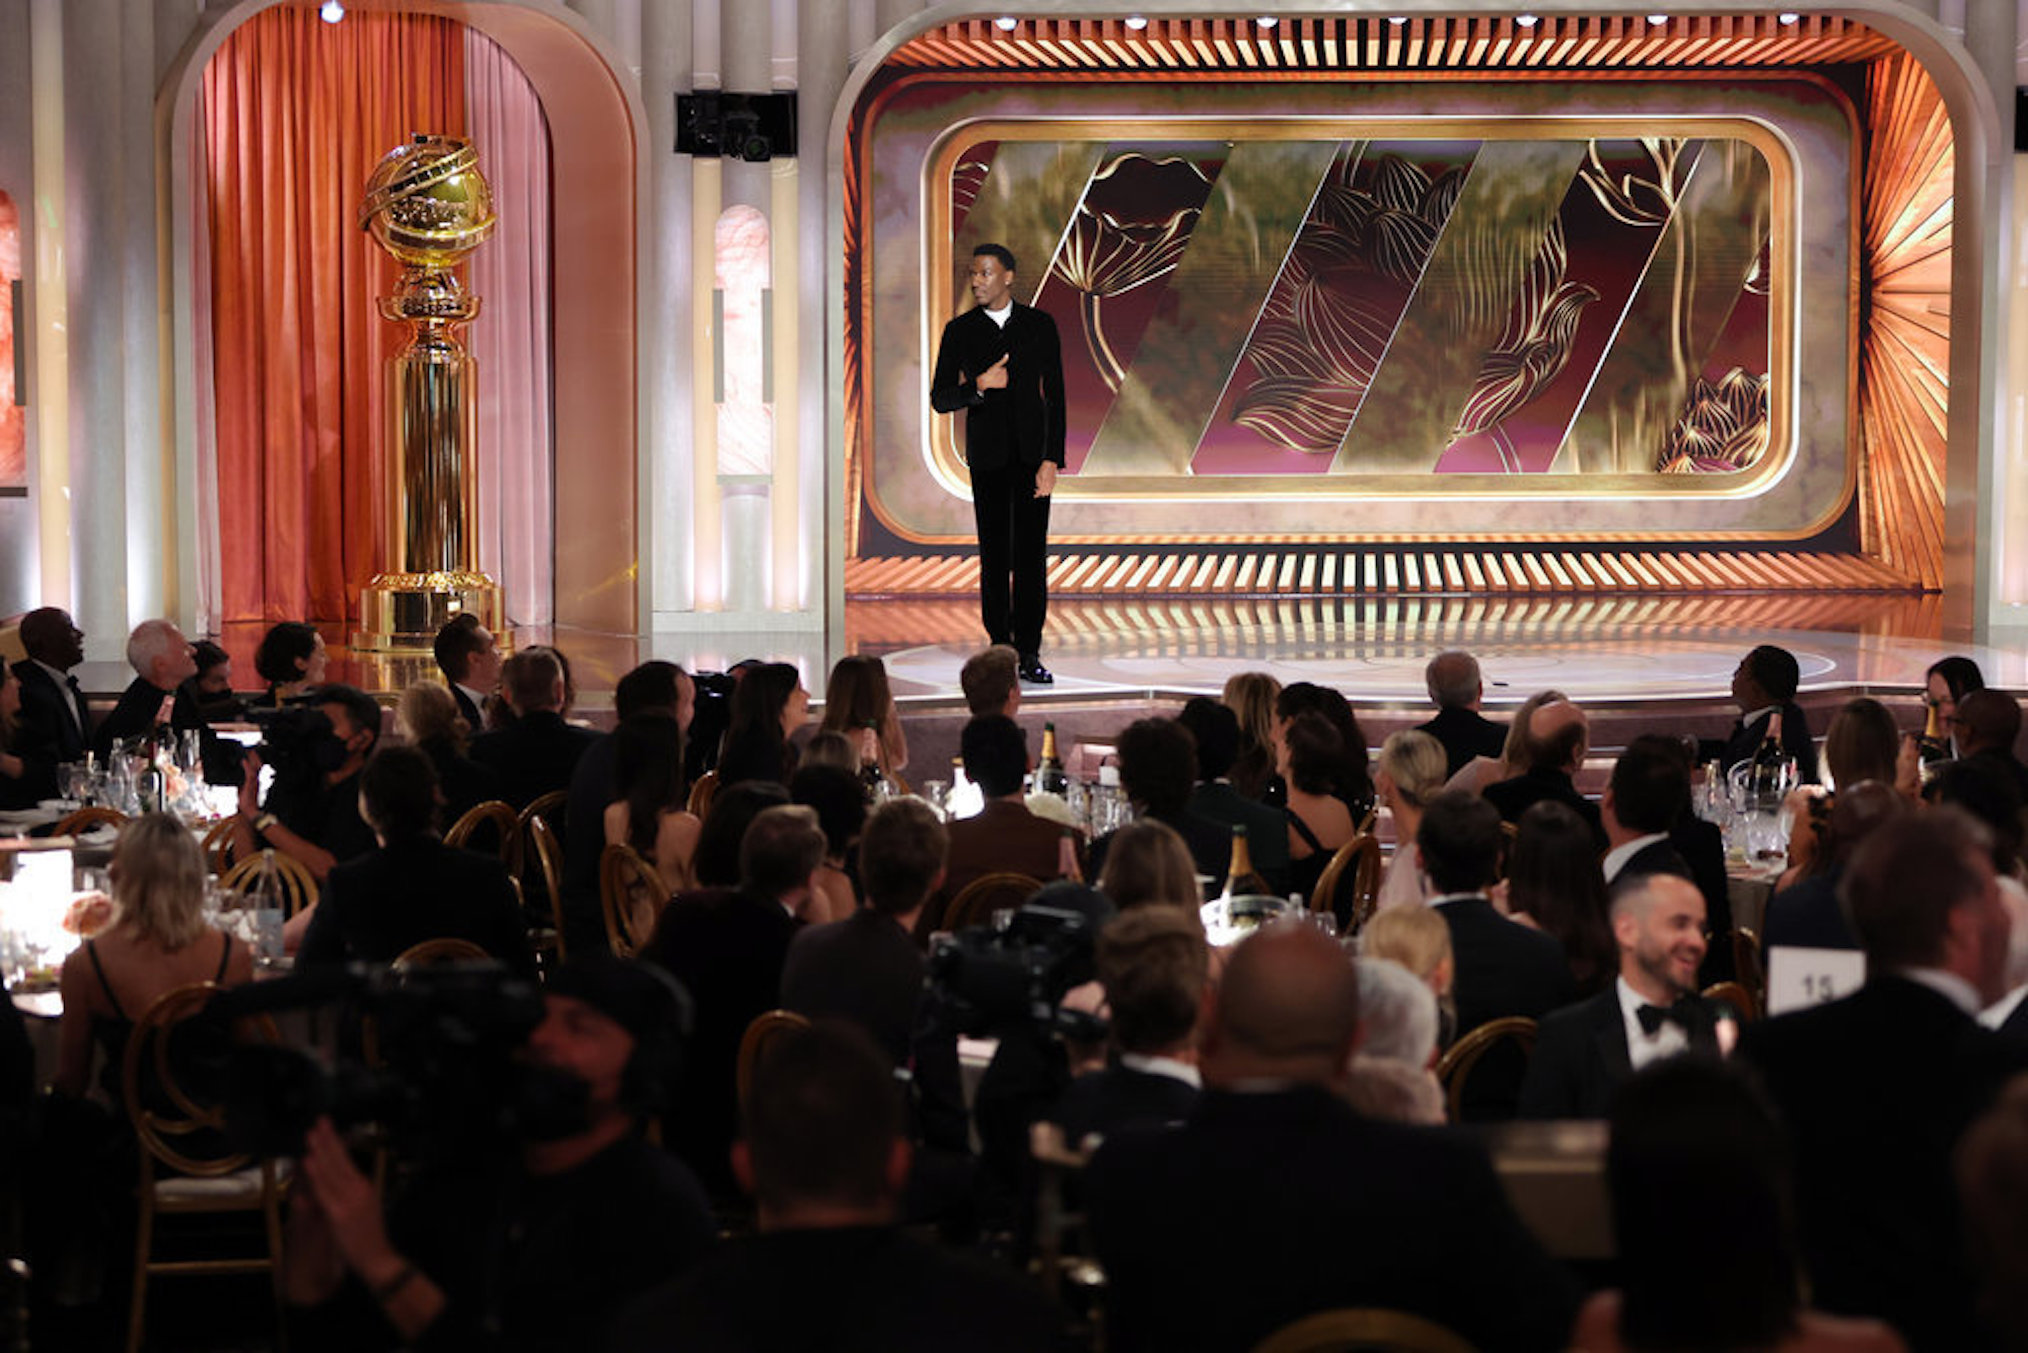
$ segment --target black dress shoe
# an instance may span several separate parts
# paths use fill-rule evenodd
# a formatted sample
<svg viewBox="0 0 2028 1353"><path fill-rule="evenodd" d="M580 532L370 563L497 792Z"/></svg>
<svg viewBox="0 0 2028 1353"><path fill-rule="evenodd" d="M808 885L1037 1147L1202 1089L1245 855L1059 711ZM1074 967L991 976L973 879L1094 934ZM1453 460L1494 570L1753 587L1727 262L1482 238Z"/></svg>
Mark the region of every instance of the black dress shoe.
<svg viewBox="0 0 2028 1353"><path fill-rule="evenodd" d="M1054 678L1052 674L1040 661L1038 655L1027 655L1020 658L1018 664L1018 673L1020 681L1031 684L1044 685L1053 685Z"/></svg>

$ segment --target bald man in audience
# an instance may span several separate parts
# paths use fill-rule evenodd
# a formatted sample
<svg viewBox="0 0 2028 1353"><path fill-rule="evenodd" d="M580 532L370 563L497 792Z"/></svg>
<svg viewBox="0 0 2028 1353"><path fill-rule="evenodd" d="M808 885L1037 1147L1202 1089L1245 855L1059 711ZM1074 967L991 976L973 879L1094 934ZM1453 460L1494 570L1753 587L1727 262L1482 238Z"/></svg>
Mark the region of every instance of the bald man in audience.
<svg viewBox="0 0 2028 1353"><path fill-rule="evenodd" d="M1950 721L1962 758L1988 768L2014 786L2024 803L2028 803L2028 771L2016 754L2015 748L2020 735L2021 715L2019 704L2004 692L1988 688L1968 693L1959 700Z"/></svg>
<svg viewBox="0 0 2028 1353"><path fill-rule="evenodd" d="M1503 755L1507 726L1487 719L1479 712L1483 699L1483 680L1477 660L1468 652L1453 650L1438 654L1426 667L1425 676L1429 697L1438 707L1437 716L1416 728L1435 737L1444 748L1447 759L1447 780L1479 755L1496 759Z"/></svg>
<svg viewBox="0 0 2028 1353"><path fill-rule="evenodd" d="M1529 768L1522 775L1487 786L1482 794L1507 822L1518 823L1522 813L1540 801L1556 801L1573 809L1589 826L1602 854L1608 847L1599 807L1576 789L1573 779L1583 764L1588 748L1588 719L1582 708L1568 701L1557 701L1539 706L1530 720L1528 734Z"/></svg>
<svg viewBox="0 0 2028 1353"><path fill-rule="evenodd" d="M1573 1312L1573 1285L1516 1218L1481 1146L1459 1134L1366 1119L1341 1096L1360 1034L1358 979L1343 949L1312 927L1275 925L1242 942L1227 963L1203 1032L1199 1061L1205 1091L1194 1112L1177 1128L1119 1133L1104 1143L1085 1176L1086 1201L1098 1255L1109 1277L1108 1346L1115 1353L1190 1348L1244 1350L1295 1319L1337 1307L1376 1307L1408 1312L1447 1326L1478 1348L1561 1350Z"/></svg>

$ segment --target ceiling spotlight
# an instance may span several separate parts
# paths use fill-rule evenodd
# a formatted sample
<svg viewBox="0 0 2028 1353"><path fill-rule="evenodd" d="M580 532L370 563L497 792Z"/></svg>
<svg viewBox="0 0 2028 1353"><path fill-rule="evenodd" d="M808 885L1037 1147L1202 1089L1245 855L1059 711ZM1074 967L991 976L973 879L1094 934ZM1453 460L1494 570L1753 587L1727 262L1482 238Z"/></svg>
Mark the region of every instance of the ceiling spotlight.
<svg viewBox="0 0 2028 1353"><path fill-rule="evenodd" d="M1647 22L1653 26L1661 26L1668 23L1670 16L1663 13L1652 13L1647 16Z"/></svg>
<svg viewBox="0 0 2028 1353"><path fill-rule="evenodd" d="M1148 21L1145 17L1138 15L1128 16L1124 23L1130 29L1136 31L1144 30L1148 26Z"/></svg>
<svg viewBox="0 0 2028 1353"><path fill-rule="evenodd" d="M1266 31L1275 28L1279 20L1272 16L1263 15L1256 18L1256 26Z"/></svg>
<svg viewBox="0 0 2028 1353"><path fill-rule="evenodd" d="M1389 16L1388 22L1394 26L1403 26L1407 21L1406 16L1400 15Z"/></svg>
<svg viewBox="0 0 2028 1353"><path fill-rule="evenodd" d="M346 12L344 6L337 0L325 0L318 11L321 19L326 23L335 24L343 20Z"/></svg>
<svg viewBox="0 0 2028 1353"><path fill-rule="evenodd" d="M1515 23L1522 28L1533 28L1538 22L1538 17L1530 13L1524 13L1516 16Z"/></svg>
<svg viewBox="0 0 2028 1353"><path fill-rule="evenodd" d="M1017 27L1018 19L1009 15L1003 15L996 18L995 23L998 28L1003 31L1012 31Z"/></svg>
<svg viewBox="0 0 2028 1353"><path fill-rule="evenodd" d="M1782 25L1794 25L1800 22L1800 15L1792 11L1779 13L1778 20Z"/></svg>

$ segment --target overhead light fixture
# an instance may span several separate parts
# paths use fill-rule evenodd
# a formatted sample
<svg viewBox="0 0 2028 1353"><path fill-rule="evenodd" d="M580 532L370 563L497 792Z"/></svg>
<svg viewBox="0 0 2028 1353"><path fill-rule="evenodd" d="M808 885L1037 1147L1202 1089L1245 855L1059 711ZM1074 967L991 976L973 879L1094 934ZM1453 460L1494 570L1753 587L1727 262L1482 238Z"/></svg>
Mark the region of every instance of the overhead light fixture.
<svg viewBox="0 0 2028 1353"><path fill-rule="evenodd" d="M1388 22L1394 26L1403 26L1407 21L1407 17L1402 15L1389 16Z"/></svg>
<svg viewBox="0 0 2028 1353"><path fill-rule="evenodd" d="M1790 11L1779 14L1778 18L1779 24L1792 26L1800 22L1800 14Z"/></svg>
<svg viewBox="0 0 2028 1353"><path fill-rule="evenodd" d="M1652 13L1647 16L1647 22L1653 26L1661 26L1666 24L1669 20L1670 16L1663 13Z"/></svg>
<svg viewBox="0 0 2028 1353"><path fill-rule="evenodd" d="M326 23L335 24L343 20L346 12L344 7L340 0L325 0L318 11L321 19Z"/></svg>
<svg viewBox="0 0 2028 1353"><path fill-rule="evenodd" d="M1009 15L1001 15L995 21L996 26L1003 31L1012 31L1017 27L1018 19Z"/></svg>
<svg viewBox="0 0 2028 1353"><path fill-rule="evenodd" d="M1531 13L1524 13L1516 16L1515 23L1522 28L1533 28L1538 22L1538 17Z"/></svg>
<svg viewBox="0 0 2028 1353"><path fill-rule="evenodd" d="M1275 29L1279 20L1272 16L1263 15L1256 18L1255 23L1260 29L1267 30Z"/></svg>
<svg viewBox="0 0 2028 1353"><path fill-rule="evenodd" d="M1144 30L1148 25L1148 21L1144 16L1134 15L1126 18L1125 23L1128 28L1135 31Z"/></svg>

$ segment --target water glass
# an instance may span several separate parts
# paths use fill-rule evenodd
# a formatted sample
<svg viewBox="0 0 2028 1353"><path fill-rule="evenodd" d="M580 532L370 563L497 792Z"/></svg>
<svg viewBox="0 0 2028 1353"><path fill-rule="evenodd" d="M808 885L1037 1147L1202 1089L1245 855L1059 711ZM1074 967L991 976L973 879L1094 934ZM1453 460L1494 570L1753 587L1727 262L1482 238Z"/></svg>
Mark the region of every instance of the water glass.
<svg viewBox="0 0 2028 1353"><path fill-rule="evenodd" d="M948 818L948 797L950 785L946 779L927 779L922 782L920 789L920 797L931 806L941 818Z"/></svg>

